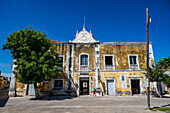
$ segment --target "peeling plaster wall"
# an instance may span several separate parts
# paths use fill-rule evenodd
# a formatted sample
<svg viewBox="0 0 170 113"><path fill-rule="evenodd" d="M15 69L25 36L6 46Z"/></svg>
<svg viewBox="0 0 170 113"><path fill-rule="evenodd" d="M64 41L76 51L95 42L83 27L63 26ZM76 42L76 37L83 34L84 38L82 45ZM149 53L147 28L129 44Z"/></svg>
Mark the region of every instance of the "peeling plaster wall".
<svg viewBox="0 0 170 113"><path fill-rule="evenodd" d="M104 63L103 59L104 61L103 55L106 54L114 54L115 68L116 69L129 69L128 56L128 54L138 54L139 62L139 68L142 69L146 69L146 45L100 45L100 62L101 70L104 70Z"/></svg>
<svg viewBox="0 0 170 113"><path fill-rule="evenodd" d="M78 77L79 77L88 76L86 75L80 75L80 72L74 72L74 89L77 90L78 90ZM96 81L96 77L95 72L89 72L89 75L87 75L91 77L91 84L90 82L91 86L91 91L90 91L92 94L92 88L95 87Z"/></svg>
<svg viewBox="0 0 170 113"><path fill-rule="evenodd" d="M99 44L100 48L100 67L101 83L101 87L102 91L106 93L106 86L105 82L106 78L115 78L116 82L116 93L119 92L130 92L130 86L129 79L132 78L142 78L142 91L146 91L145 84L144 86L146 80L145 77L144 72L146 72L142 70L146 69L146 47L145 43L139 43L135 44L127 43L119 44L115 43L105 44L101 43L103 44ZM89 92L92 92L93 87L96 87L96 82L95 61L95 44L89 44L85 45L73 44L73 49L74 47L73 54L73 81L74 81L73 85L73 89L77 91L78 91L78 77L81 76L88 76L79 74L85 71L79 71L79 55L82 53L87 53L89 56L89 70L84 72L87 73L91 78L91 91ZM61 44L57 45L56 43L56 52L60 55L64 55L65 60L64 65L64 73L57 77L55 78L64 78L64 90L67 90L68 86L69 63L69 44ZM113 54L114 56L115 70L109 71L104 70L104 54ZM138 55L139 63L139 69L141 70L129 70L128 54L136 54ZM42 91L48 91L52 90L53 80L49 81L47 82L49 83L43 83L43 82L39 84L39 90ZM126 75L127 84L127 88L126 89L122 89L121 82L121 76L122 74ZM19 88L22 90L25 90L25 85L23 85L17 81L16 85L16 89ZM54 92L62 92L59 90L54 90ZM153 86L152 83L151 86Z"/></svg>
<svg viewBox="0 0 170 113"><path fill-rule="evenodd" d="M145 80L145 75L142 73L145 73L145 71L127 71L111 72L103 72L105 71L101 72L101 82L102 86L101 84L102 92L103 90L106 94L106 90L105 86L106 86L105 82L106 78L115 78L116 82L116 92L129 92L130 94L130 87L129 78L142 78L142 82L142 86L140 86L142 89L141 88L142 92L147 90L146 89L144 85L143 84L145 84L146 78ZM127 88L123 89L121 85L121 75L126 75L127 84ZM151 88L154 86L150 85L152 86Z"/></svg>
<svg viewBox="0 0 170 113"><path fill-rule="evenodd" d="M94 44L92 45L74 45L74 54L73 52L74 56L74 60L72 61L74 61L73 66L73 70L76 70L74 71L79 70L79 56L81 53L85 53L89 54L89 62L90 70L95 70L95 45Z"/></svg>
<svg viewBox="0 0 170 113"><path fill-rule="evenodd" d="M66 71L70 70L68 69L69 67L69 45L59 44L61 45L56 45L56 50L55 51L60 55L64 55L65 57L64 62L65 60L64 65L64 70Z"/></svg>

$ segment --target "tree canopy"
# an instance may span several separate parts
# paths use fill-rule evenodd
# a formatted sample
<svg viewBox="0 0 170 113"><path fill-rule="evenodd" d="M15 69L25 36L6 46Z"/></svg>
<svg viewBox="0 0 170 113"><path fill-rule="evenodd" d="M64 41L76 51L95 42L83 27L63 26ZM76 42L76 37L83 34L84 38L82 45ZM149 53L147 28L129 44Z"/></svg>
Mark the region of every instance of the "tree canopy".
<svg viewBox="0 0 170 113"><path fill-rule="evenodd" d="M156 66L152 66L152 69L150 66L149 70L150 82L165 82L168 76L169 75L165 74L165 71L161 69L157 64Z"/></svg>
<svg viewBox="0 0 170 113"><path fill-rule="evenodd" d="M158 62L154 67L154 65L151 67L149 67L149 81L152 82L156 82L157 83L156 90L157 96L158 94L161 98L161 95L159 91L158 90L158 82L162 82L168 85L168 87L170 83L169 79L170 81L170 76L166 74L164 70L158 65ZM145 72L146 75L144 76L148 76L147 75Z"/></svg>
<svg viewBox="0 0 170 113"><path fill-rule="evenodd" d="M170 69L170 55L169 58L164 58L158 62L158 65L163 69Z"/></svg>
<svg viewBox="0 0 170 113"><path fill-rule="evenodd" d="M45 80L49 80L53 78L55 76L57 76L57 66L61 66L61 63L58 61L62 60L57 56L59 55L55 52L55 48L56 46L51 42L49 41L51 40L46 38L47 35L43 33L45 32L40 33L40 31L35 31L33 28L32 30L30 25L29 30L27 27L26 29L15 32L12 33L14 34L10 34L10 36L6 38L7 40L2 49L4 50L7 49L12 53L12 57L15 59L14 64L16 65L14 73L19 80L19 82L26 83L26 84L35 83L41 82Z"/></svg>
<svg viewBox="0 0 170 113"><path fill-rule="evenodd" d="M169 58L164 58L157 63L158 66L165 71L164 75L165 74L169 71L170 71L170 55ZM170 86L170 75L168 76L166 76L166 80L164 81L165 85L166 83L169 88ZM166 73L166 71L167 71L167 72Z"/></svg>
<svg viewBox="0 0 170 113"><path fill-rule="evenodd" d="M168 68L169 70L170 64L169 66L170 62L169 61L170 57L166 59L165 57L164 59L159 61L155 66L153 64L153 66L149 68L149 74L150 78L149 78L151 82L161 82L165 83L169 88L170 86L170 77L166 72Z"/></svg>

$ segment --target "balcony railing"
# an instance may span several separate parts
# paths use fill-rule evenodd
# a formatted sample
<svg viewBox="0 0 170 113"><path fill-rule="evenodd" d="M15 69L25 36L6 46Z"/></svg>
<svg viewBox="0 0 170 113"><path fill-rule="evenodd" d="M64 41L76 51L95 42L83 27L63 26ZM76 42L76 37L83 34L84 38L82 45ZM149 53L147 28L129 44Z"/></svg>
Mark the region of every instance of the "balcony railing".
<svg viewBox="0 0 170 113"><path fill-rule="evenodd" d="M130 64L130 69L138 69L138 65L136 64Z"/></svg>
<svg viewBox="0 0 170 113"><path fill-rule="evenodd" d="M112 65L106 65L105 68L105 70L113 70L114 68L114 66Z"/></svg>
<svg viewBox="0 0 170 113"><path fill-rule="evenodd" d="M86 70L84 71L89 70L89 66L87 65L80 65L80 70Z"/></svg>

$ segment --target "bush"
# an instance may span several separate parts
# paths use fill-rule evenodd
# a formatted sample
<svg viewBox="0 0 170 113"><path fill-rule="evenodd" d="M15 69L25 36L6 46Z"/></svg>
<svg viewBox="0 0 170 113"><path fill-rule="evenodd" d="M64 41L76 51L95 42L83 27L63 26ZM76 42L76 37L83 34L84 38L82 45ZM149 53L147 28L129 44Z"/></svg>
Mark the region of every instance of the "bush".
<svg viewBox="0 0 170 113"><path fill-rule="evenodd" d="M167 91L165 91L165 94L169 94L169 92Z"/></svg>

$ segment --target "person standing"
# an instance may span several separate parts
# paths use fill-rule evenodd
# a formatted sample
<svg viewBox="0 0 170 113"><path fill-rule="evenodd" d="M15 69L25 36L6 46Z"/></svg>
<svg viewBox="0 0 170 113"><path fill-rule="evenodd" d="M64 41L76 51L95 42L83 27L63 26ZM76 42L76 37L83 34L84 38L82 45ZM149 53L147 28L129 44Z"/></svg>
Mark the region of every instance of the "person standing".
<svg viewBox="0 0 170 113"><path fill-rule="evenodd" d="M97 96L95 94L96 89L94 87L93 89L93 96Z"/></svg>

